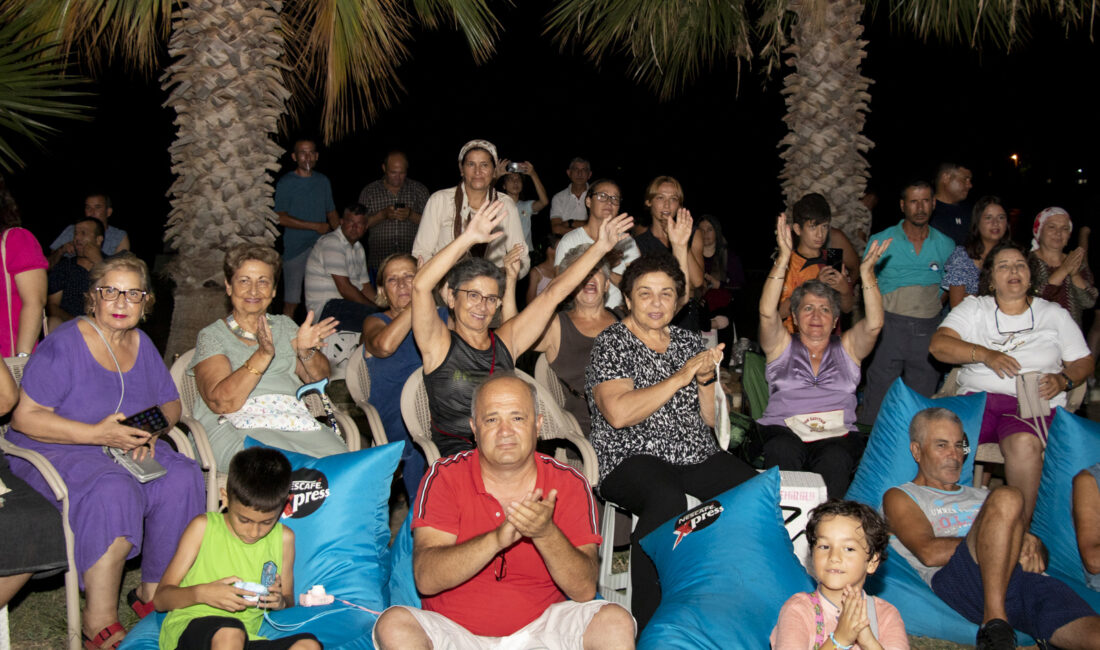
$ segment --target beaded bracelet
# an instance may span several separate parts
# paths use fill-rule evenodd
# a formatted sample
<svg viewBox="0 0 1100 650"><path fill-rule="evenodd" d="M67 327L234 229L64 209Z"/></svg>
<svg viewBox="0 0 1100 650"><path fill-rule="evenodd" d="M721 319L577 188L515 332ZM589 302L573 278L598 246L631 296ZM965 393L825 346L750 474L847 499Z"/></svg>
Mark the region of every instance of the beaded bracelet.
<svg viewBox="0 0 1100 650"><path fill-rule="evenodd" d="M837 650L850 650L855 645L854 641L851 645L844 645L838 642L835 638L834 633L830 633L829 638L832 643Z"/></svg>
<svg viewBox="0 0 1100 650"><path fill-rule="evenodd" d="M315 347L311 347L309 356L303 357L300 353L297 358L304 363L305 363L312 359L317 352L319 348Z"/></svg>

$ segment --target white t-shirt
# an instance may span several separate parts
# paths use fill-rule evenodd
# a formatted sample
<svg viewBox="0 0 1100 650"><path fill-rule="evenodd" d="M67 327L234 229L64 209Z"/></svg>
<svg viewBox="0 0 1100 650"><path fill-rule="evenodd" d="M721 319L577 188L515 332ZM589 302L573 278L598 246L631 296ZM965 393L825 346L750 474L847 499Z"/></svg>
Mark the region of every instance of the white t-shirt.
<svg viewBox="0 0 1100 650"><path fill-rule="evenodd" d="M1009 315L999 310L992 296L969 296L948 314L940 326L956 331L965 341L1008 354L1021 364L1021 373L1035 371L1046 373L1057 373L1063 370L1064 364L1088 356L1090 352L1081 331L1063 307L1040 298L1032 298L1031 309L1017 315ZM970 392L985 392L1016 395L1015 377L1001 378L983 363L964 364L958 375L959 394ZM1049 401L1052 406L1064 406L1067 400L1064 391Z"/></svg>
<svg viewBox="0 0 1100 650"><path fill-rule="evenodd" d="M557 193L551 198L550 219L560 218L565 222L571 221L580 222L587 222L588 215L585 201L587 190L578 198L573 192L570 185L563 190Z"/></svg>
<svg viewBox="0 0 1100 650"><path fill-rule="evenodd" d="M358 289L369 283L365 252L360 242L349 243L340 228L320 237L313 247L307 260L305 279L305 294L307 309L313 310L316 318L319 318L324 306L329 300L342 298L332 275L346 276L352 285Z"/></svg>
<svg viewBox="0 0 1100 650"><path fill-rule="evenodd" d="M554 267L560 265L565 255L572 249L578 246L595 244L594 240L590 237L582 226L567 233L563 236L555 250ZM625 270L626 266L640 256L640 252L632 237L627 237L616 244L616 249L622 253L622 261L611 269L612 273L621 275ZM610 308L616 308L623 303L621 291L612 283L608 289L605 305Z"/></svg>

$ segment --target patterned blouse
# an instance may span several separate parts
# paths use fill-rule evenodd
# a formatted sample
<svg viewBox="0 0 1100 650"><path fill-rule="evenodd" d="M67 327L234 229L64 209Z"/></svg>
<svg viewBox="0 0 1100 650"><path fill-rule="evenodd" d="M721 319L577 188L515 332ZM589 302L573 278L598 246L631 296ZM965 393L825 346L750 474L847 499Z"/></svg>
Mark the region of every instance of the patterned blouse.
<svg viewBox="0 0 1100 650"><path fill-rule="evenodd" d="M624 460L639 455L653 456L677 465L688 465L700 463L719 451L713 432L701 418L698 388L695 381L676 392L673 397L640 423L617 430L606 421L595 402L593 390L596 385L615 379L630 378L638 389L658 384L679 370L689 359L704 349L700 335L670 325L670 342L664 354L653 351L620 322L611 325L596 337L586 375L586 394L592 419L590 439L598 456L601 481Z"/></svg>
<svg viewBox="0 0 1100 650"><path fill-rule="evenodd" d="M945 263L945 275L940 287L947 291L954 286L964 286L967 295L978 295L979 287L980 271L966 251L965 247L960 245L956 247L954 251Z"/></svg>
<svg viewBox="0 0 1100 650"><path fill-rule="evenodd" d="M1071 275L1067 275L1061 284L1057 285L1048 284L1053 270L1033 252L1028 257L1031 276L1031 282L1032 290L1039 296L1049 301L1057 303L1067 310L1078 327L1082 327L1082 314L1085 309L1091 308L1096 304L1098 293L1093 277L1087 266L1082 266L1080 271L1082 276L1088 284L1087 288L1079 288L1073 283Z"/></svg>

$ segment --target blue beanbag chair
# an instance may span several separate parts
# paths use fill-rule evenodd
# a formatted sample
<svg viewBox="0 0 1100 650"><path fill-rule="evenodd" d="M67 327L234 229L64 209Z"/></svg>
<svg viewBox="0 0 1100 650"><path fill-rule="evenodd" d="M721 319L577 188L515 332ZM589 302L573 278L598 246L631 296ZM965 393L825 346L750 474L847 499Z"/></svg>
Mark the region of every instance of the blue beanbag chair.
<svg viewBox="0 0 1100 650"><path fill-rule="evenodd" d="M972 446L976 446L985 404L985 393L935 399L925 397L909 389L899 378L894 383L883 402L856 475L846 495L847 499L863 502L882 512L882 496L887 490L912 480L917 475L917 466L909 449L908 427L911 420L921 410L931 407L945 407L960 417L965 432ZM893 604L901 614L909 634L948 640L972 646L979 627L968 621L938 598L905 559L889 550L879 569L867 578L864 590ZM960 484L971 485L973 477L973 453L967 458L961 471ZM1035 643L1026 635L1017 631L1017 638L1022 646Z"/></svg>
<svg viewBox="0 0 1100 650"><path fill-rule="evenodd" d="M1085 583L1084 570L1076 543L1072 518L1072 481L1074 476L1082 470L1100 461L1100 424L1076 416L1058 407L1050 430L1038 499L1030 531L1042 539L1049 552L1050 560L1047 573L1063 581L1086 600L1094 610L1100 612L1100 593L1089 589Z"/></svg>
<svg viewBox="0 0 1100 650"><path fill-rule="evenodd" d="M413 517L413 512L411 508L390 549L391 569L387 588L390 606L399 605L420 608L421 601L415 585L412 562L413 543L411 529L411 524Z"/></svg>
<svg viewBox="0 0 1100 650"><path fill-rule="evenodd" d="M383 446L321 458L315 458L282 450L293 467L291 497L281 522L295 531L295 597L305 592L313 585L322 584L327 592L358 607L339 602L323 607L295 607L271 613L261 626L260 636L278 638L301 632L311 632L330 650L372 649L371 631L379 613L389 604L387 585L390 575L388 504L392 476L401 457L403 442ZM156 650L163 613L146 618L131 630L121 647L131 650ZM256 440L246 438L246 447L257 446Z"/></svg>
<svg viewBox="0 0 1100 650"><path fill-rule="evenodd" d="M656 566L661 579L662 601L638 642L639 650L678 648L728 650L765 647L782 605L793 593L811 591L815 586L795 556L780 510L780 473L773 468L667 522L641 540L641 544Z"/></svg>

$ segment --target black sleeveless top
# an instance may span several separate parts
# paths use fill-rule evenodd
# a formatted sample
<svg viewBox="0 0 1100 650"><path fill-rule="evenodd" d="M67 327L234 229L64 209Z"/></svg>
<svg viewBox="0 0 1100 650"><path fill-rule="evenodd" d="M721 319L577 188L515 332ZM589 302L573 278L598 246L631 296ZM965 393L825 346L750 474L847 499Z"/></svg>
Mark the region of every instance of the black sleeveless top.
<svg viewBox="0 0 1100 650"><path fill-rule="evenodd" d="M506 346L490 331L491 346L485 351L475 349L456 333L451 332L451 344L447 356L439 367L425 376L425 384L429 400L429 409L431 416L432 439L438 447L441 456L447 456L474 448L473 434L469 422L474 391L495 372L514 370L514 362Z"/></svg>

